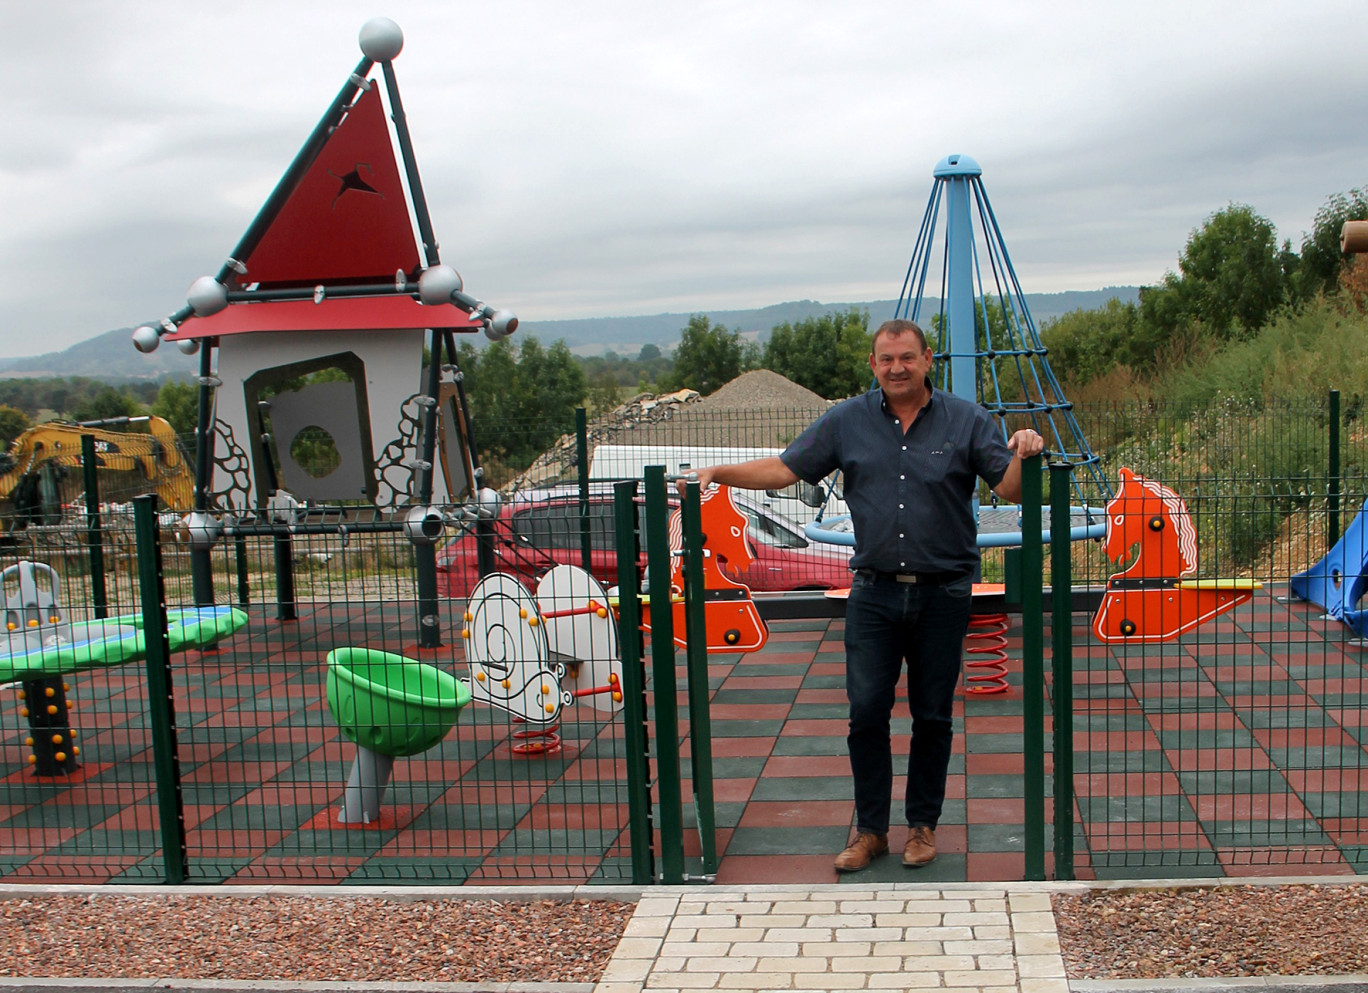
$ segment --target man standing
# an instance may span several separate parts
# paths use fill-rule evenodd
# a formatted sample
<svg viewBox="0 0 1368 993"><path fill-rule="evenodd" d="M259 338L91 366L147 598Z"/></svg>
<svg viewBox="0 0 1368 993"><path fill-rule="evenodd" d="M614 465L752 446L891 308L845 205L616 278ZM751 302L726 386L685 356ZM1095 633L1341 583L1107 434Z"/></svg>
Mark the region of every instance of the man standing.
<svg viewBox="0 0 1368 993"><path fill-rule="evenodd" d="M981 406L931 386L932 355L922 330L911 321L893 319L876 330L869 362L879 388L844 401L825 413L777 457L696 470L701 487L718 484L755 489L780 489L801 479L814 483L840 468L856 541L845 627L847 694L850 706L848 745L855 792L856 836L834 862L839 871L857 871L887 852L893 775L890 723L897 687L905 661L912 726L905 811L910 831L903 855L904 866L922 867L936 858L934 831L942 811L953 738L953 700L960 673L962 644L970 617L972 582L979 560L972 497L981 477L1001 499L1020 500L1022 460L1042 453L1045 441L1033 430L1018 431L1004 444L991 416Z"/></svg>

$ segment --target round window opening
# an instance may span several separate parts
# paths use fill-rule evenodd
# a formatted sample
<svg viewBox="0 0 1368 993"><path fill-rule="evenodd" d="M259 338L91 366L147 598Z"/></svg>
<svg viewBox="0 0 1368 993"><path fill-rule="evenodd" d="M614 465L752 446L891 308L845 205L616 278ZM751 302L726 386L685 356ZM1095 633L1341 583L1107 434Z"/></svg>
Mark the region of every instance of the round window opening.
<svg viewBox="0 0 1368 993"><path fill-rule="evenodd" d="M332 474L340 465L340 456L333 438L329 432L315 425L310 425L303 428L297 433L290 446L290 457L306 474L315 479L322 479Z"/></svg>

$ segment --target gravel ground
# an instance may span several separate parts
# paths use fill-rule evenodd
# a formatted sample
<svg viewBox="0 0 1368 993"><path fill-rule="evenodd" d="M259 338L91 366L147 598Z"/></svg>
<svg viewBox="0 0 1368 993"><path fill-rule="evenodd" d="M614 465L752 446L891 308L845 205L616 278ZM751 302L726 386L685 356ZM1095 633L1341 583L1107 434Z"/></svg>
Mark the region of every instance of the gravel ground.
<svg viewBox="0 0 1368 993"><path fill-rule="evenodd" d="M372 897L101 895L42 895L0 898L0 977L150 978L172 976L189 980L232 980L496 983L597 983L631 915L632 904L607 900L402 900ZM1368 974L1368 886L1329 883L1316 885L1233 885L1177 889L1110 889L1054 895L1053 904L1069 980L1237 978Z"/></svg>
<svg viewBox="0 0 1368 993"><path fill-rule="evenodd" d="M1076 980L1219 978L1368 974L1368 886L1327 884L1321 885L1236 885L1183 889L1116 889L1054 895L1053 904L1068 978Z"/></svg>
<svg viewBox="0 0 1368 993"><path fill-rule="evenodd" d="M0 977L152 978L170 976L184 979L381 982L598 982L630 916L632 904L610 901L507 901L446 899L406 901L366 897L321 899L284 896L42 896L0 899Z"/></svg>

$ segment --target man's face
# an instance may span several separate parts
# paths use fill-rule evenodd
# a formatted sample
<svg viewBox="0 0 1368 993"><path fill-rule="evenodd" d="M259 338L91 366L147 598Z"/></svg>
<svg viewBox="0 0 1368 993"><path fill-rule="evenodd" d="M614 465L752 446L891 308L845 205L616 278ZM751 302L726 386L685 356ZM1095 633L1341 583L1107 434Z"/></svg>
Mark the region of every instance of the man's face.
<svg viewBox="0 0 1368 993"><path fill-rule="evenodd" d="M870 359L871 370L887 398L897 400L920 395L924 381L930 371L933 356L929 348L923 349L916 335L912 333L893 335L885 333L877 338Z"/></svg>

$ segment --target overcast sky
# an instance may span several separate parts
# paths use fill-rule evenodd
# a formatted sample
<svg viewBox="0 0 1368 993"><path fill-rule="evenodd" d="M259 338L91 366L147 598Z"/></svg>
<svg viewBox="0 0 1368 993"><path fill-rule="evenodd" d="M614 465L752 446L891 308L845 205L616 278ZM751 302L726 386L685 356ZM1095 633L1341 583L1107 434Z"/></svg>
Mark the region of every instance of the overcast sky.
<svg viewBox="0 0 1368 993"><path fill-rule="evenodd" d="M1025 292L1046 292L1154 282L1174 266L1189 232L1229 202L1248 202L1297 247L1327 195L1368 185L1368 3L1354 2L1030 2L928 3L909 0L731 0L727 2L364 0L71 2L0 0L10 84L0 104L0 356L46 352L175 311L194 277L216 272L358 60L357 31L373 15L394 18L406 36L395 66L443 259L456 267L474 295L533 320L755 307L801 298L835 302L897 297L939 159L956 151L976 158Z"/></svg>

